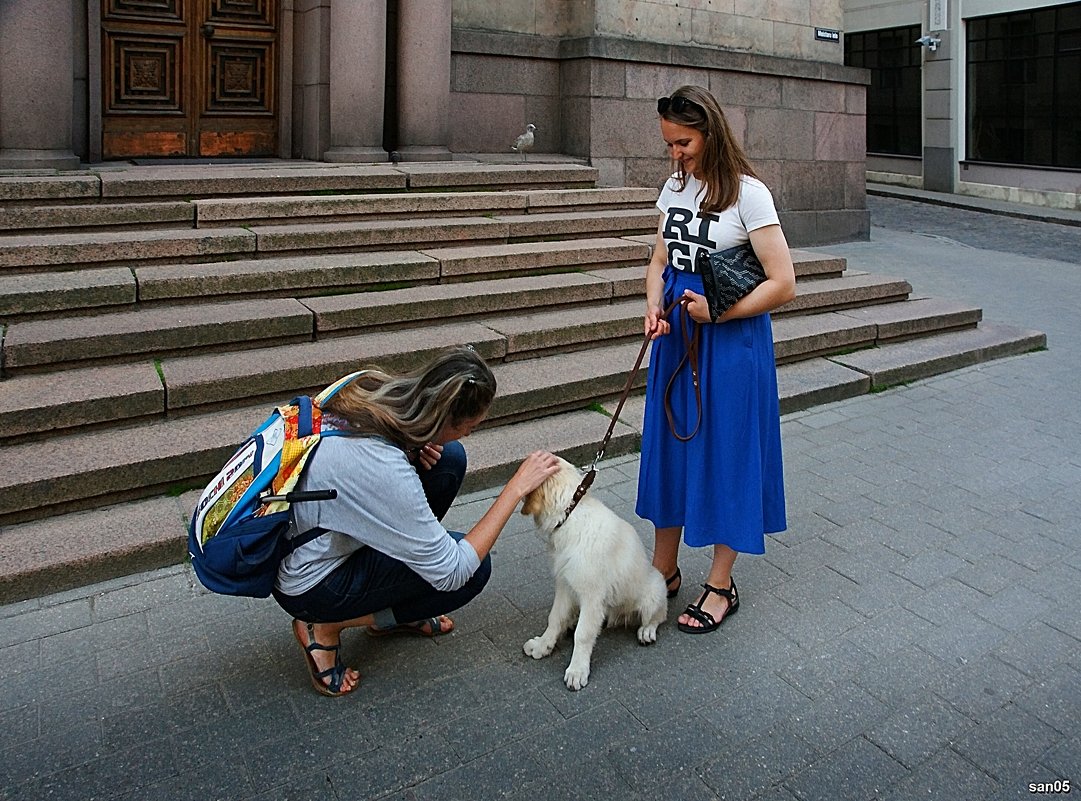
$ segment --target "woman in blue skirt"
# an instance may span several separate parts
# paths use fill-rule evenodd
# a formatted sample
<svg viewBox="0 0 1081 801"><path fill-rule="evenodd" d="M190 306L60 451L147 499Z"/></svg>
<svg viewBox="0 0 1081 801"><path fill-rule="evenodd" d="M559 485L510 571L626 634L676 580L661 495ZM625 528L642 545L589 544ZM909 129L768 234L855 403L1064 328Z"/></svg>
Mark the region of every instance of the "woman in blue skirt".
<svg viewBox="0 0 1081 801"><path fill-rule="evenodd" d="M657 102L661 133L677 169L664 186L657 204L661 212L655 249L647 269L645 331L652 339L636 513L655 525L654 565L667 580L669 597L675 597L683 580L677 562L681 532L689 547L713 546L713 561L701 595L678 618L678 629L691 633L713 632L740 604L731 569L739 553L763 554L765 534L786 529L777 382L769 312L795 296L794 267L770 192L755 176L715 97L699 86L684 86ZM722 250L750 242L768 278L712 323L700 276L693 271L699 251ZM701 406L687 365L683 327L699 326L698 360ZM661 315L677 297L688 298L665 319Z"/></svg>

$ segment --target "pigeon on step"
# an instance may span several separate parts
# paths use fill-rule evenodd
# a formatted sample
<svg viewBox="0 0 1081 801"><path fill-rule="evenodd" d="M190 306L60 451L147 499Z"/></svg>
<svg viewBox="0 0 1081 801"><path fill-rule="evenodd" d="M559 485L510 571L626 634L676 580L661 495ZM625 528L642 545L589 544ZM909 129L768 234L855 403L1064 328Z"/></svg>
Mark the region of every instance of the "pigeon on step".
<svg viewBox="0 0 1081 801"><path fill-rule="evenodd" d="M535 124L530 123L523 134L519 135L515 141L511 146L511 149L521 154L524 160L525 153L532 149L534 142L534 132L536 128Z"/></svg>

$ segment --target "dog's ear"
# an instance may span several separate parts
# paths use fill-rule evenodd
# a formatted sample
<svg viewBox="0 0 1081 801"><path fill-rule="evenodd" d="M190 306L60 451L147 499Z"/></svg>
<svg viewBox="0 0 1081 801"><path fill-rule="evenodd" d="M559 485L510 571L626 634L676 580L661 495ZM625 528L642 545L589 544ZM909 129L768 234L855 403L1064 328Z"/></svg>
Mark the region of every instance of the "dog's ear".
<svg viewBox="0 0 1081 801"><path fill-rule="evenodd" d="M526 495L524 500L521 512L524 515L531 515L535 514L543 509L546 501L547 490L546 489L548 482L546 481L539 487Z"/></svg>

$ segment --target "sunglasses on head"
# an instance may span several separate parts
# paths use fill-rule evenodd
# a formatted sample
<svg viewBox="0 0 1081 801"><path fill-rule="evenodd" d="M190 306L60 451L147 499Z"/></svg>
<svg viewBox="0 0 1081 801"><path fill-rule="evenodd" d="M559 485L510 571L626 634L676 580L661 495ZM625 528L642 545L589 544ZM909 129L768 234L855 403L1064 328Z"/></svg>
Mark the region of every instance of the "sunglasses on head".
<svg viewBox="0 0 1081 801"><path fill-rule="evenodd" d="M657 112L662 115L670 110L676 114L682 114L689 106L705 116L705 111L700 105L693 101L682 96L677 95L672 97L662 97L657 100Z"/></svg>

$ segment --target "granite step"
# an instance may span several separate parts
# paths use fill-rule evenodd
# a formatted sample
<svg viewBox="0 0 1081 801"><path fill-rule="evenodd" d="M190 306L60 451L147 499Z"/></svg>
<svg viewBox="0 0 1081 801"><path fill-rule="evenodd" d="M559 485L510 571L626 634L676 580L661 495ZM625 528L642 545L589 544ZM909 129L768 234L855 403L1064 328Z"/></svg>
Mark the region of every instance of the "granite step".
<svg viewBox="0 0 1081 801"><path fill-rule="evenodd" d="M162 356L183 351L251 347L271 343L310 341L313 336L313 319L311 311L295 299L270 299L174 306L86 316L17 322L7 326L3 339L2 362L5 377L29 370L57 369L72 364L127 359L136 354Z"/></svg>
<svg viewBox="0 0 1081 801"><path fill-rule="evenodd" d="M68 232L105 228L109 230L147 228L195 228L195 204L184 201L148 202L138 203L119 203L19 206L4 208L0 218L0 232L19 232L26 233L57 232L61 230Z"/></svg>
<svg viewBox="0 0 1081 801"><path fill-rule="evenodd" d="M511 310L560 306L610 300L613 289L608 281L587 273L561 273L555 274L415 287L386 291L305 298L303 303L314 314L316 334L352 332L377 326L403 326L456 318L472 318Z"/></svg>
<svg viewBox="0 0 1081 801"><path fill-rule="evenodd" d="M267 254L302 251L317 253L353 248L361 249L422 248L435 244L456 245L517 242L536 239L617 237L656 228L656 211L648 208L623 211L603 210L509 215L494 215L490 217L454 217L436 220L426 219L379 220L339 223L313 223L252 226L249 231L257 237L257 251Z"/></svg>
<svg viewBox="0 0 1081 801"><path fill-rule="evenodd" d="M180 563L187 555L187 522L199 492L193 491L176 496L160 496L120 503L0 527L0 604L10 603L137 572ZM463 492L474 491L503 484L530 452L544 447L578 464L591 460L610 420L596 411L583 410L476 431L467 442L470 464ZM613 457L637 451L640 443L639 433L629 426L618 423L606 452ZM245 436L253 425L238 412L241 423L235 428Z"/></svg>
<svg viewBox="0 0 1081 801"><path fill-rule="evenodd" d="M648 188L561 189L560 190L445 192L285 197L221 198L194 201L196 227L234 226L250 224L271 224L278 220L292 224L314 222L343 222L377 218L390 219L430 215L438 217L500 213L550 212L573 208L599 210L612 210L654 206L658 192Z"/></svg>
<svg viewBox="0 0 1081 801"><path fill-rule="evenodd" d="M85 265L129 263L151 263L172 260L192 261L218 257L254 254L256 250L256 235L250 231L238 228L221 228L210 231L178 229L37 234L0 235L0 275L52 268L80 269Z"/></svg>
<svg viewBox="0 0 1081 801"><path fill-rule="evenodd" d="M432 353L433 335L439 343L474 344L488 358L514 362L554 353L575 353L574 357L588 362L594 350L625 341L637 347L642 337L642 301L637 294L605 304L516 314L491 315L472 323L359 334L315 342L200 355L168 357L160 361L160 377L149 362L100 373L98 369L67 370L61 383L48 374L20 376L0 383L0 439L23 438L52 430L122 422L133 416L189 414L216 408L248 404L258 397L269 402L317 389L360 363L385 363L406 368ZM838 354L902 339L977 325L980 309L961 303L924 298L858 310L783 317L774 321L775 353L779 365L828 353ZM627 371L634 358L627 358Z"/></svg>
<svg viewBox="0 0 1081 801"><path fill-rule="evenodd" d="M150 422L141 425L59 435L43 440L5 446L5 462L9 469L0 476L0 524L41 517L115 501L156 494L207 477L221 466L238 444L268 415L272 402L241 408ZM510 365L492 365L501 389L485 425L548 415L555 412L588 406L593 401L619 392L638 349L635 345L600 348L587 354L562 354ZM406 359L415 364L431 355L413 352Z"/></svg>
<svg viewBox="0 0 1081 801"><path fill-rule="evenodd" d="M935 336L885 344L881 346L829 358L832 362L868 376L872 391L910 382L991 360L1026 353L1046 347L1046 335L1041 332L995 323L982 322L978 328L943 333Z"/></svg>
<svg viewBox="0 0 1081 801"><path fill-rule="evenodd" d="M399 283L428 283L553 270L579 270L607 266L622 266L643 263L645 254L642 245L615 238L603 238L553 242L527 243L409 250L364 252L174 265L157 265L135 268L140 301L174 300L207 294L217 296L241 295L250 296L288 293L295 297L349 289L377 289L383 285Z"/></svg>
<svg viewBox="0 0 1081 801"><path fill-rule="evenodd" d="M200 298L302 297L345 290L376 289L388 284L449 282L556 271L588 271L613 283L615 296L641 295L643 266L648 259L649 248L634 237L585 239L387 251L370 251L188 263L156 264L0 275L0 319L11 321L119 306ZM793 250L797 279L842 276L845 260Z"/></svg>
<svg viewBox="0 0 1081 801"><path fill-rule="evenodd" d="M825 354L854 350L888 342L976 326L982 317L982 309L969 304L931 298L919 298L905 301L874 305L863 308L813 314L782 316L773 321L776 361L780 364Z"/></svg>
<svg viewBox="0 0 1081 801"><path fill-rule="evenodd" d="M135 275L129 267L107 267L94 269L0 275L0 320L7 322L25 318L77 311L134 305L138 299L138 288Z"/></svg>
<svg viewBox="0 0 1081 801"><path fill-rule="evenodd" d="M219 166L212 170L183 167L158 167L101 172L101 198L161 198L176 197L201 198L225 196L282 194L287 195L309 194L316 192L364 193L378 191L392 191L448 189L543 188L577 188L594 186L598 172L595 168L570 164L492 165L460 162L437 163L348 165L272 164L249 166Z"/></svg>
<svg viewBox="0 0 1081 801"><path fill-rule="evenodd" d="M774 311L771 316L780 317L788 314L837 310L872 304L887 303L905 300L912 291L911 285L903 279L851 270L847 270L843 276L835 278L816 278L812 280L797 281L795 298Z"/></svg>

